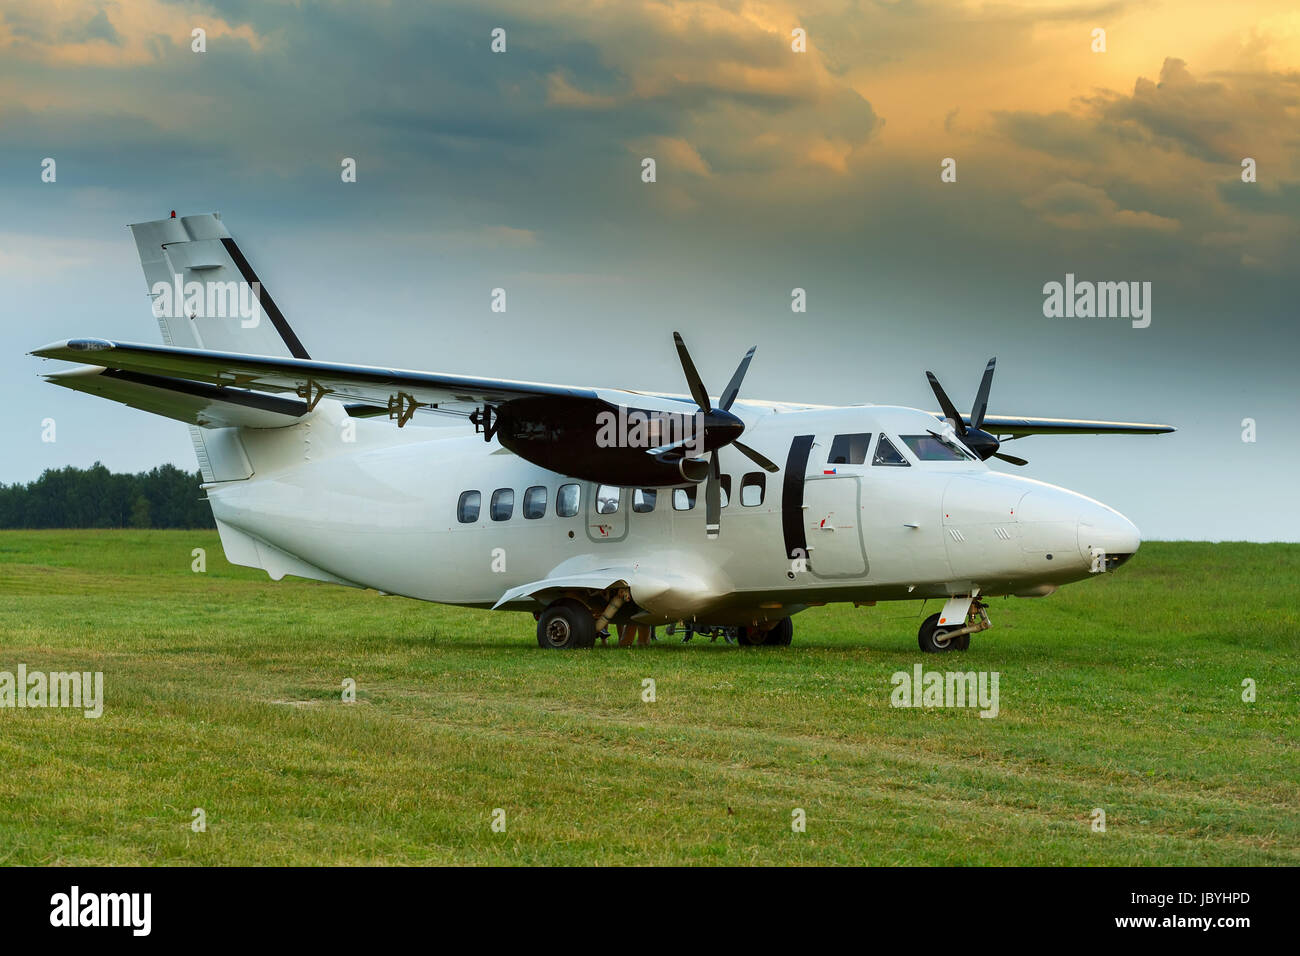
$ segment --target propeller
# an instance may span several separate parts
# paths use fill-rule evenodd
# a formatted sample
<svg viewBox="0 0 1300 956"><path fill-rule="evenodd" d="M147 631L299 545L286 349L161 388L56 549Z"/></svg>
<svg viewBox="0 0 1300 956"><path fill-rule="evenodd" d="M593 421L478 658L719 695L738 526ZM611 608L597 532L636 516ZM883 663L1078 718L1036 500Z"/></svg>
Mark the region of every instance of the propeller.
<svg viewBox="0 0 1300 956"><path fill-rule="evenodd" d="M982 429L987 409L988 399L996 361L995 357L989 360L983 375L970 415L970 427L966 425L962 417L932 372L927 371L926 375L947 421L964 444L982 460L994 457L1018 466L1028 465L1028 460L999 452L1000 442L996 437Z"/></svg>
<svg viewBox="0 0 1300 956"><path fill-rule="evenodd" d="M717 538L720 527L721 493L721 475L718 451L730 444L766 471L776 473L780 468L763 455L738 440L745 427L740 418L730 412L756 349L752 346L744 356L721 396L717 406L713 406L698 371L680 334L674 331L674 340L691 396L702 414L704 431L701 449L709 455L708 473L705 486L706 532L709 538ZM650 454L659 456L697 442L697 437L650 449Z"/></svg>

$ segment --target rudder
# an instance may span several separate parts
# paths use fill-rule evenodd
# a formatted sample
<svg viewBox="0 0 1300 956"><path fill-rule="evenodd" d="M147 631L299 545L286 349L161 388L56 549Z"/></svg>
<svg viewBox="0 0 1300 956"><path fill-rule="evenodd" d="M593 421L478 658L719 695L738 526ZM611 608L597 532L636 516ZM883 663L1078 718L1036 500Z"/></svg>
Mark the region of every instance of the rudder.
<svg viewBox="0 0 1300 956"><path fill-rule="evenodd" d="M220 219L217 213L159 220L131 225L153 307L165 344L179 347L305 359L311 358Z"/></svg>

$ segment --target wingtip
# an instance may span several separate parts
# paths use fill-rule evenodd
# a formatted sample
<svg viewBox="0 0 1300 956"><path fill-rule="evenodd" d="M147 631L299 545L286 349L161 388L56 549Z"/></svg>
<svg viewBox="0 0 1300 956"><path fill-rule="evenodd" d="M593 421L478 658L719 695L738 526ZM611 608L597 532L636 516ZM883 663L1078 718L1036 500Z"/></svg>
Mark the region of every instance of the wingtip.
<svg viewBox="0 0 1300 956"><path fill-rule="evenodd" d="M116 347L113 342L99 338L81 338L58 341L48 344L29 353L34 356L43 358L62 357L62 353L70 351L75 352L93 352L110 350Z"/></svg>
<svg viewBox="0 0 1300 956"><path fill-rule="evenodd" d="M49 343L41 347L32 350L27 354L37 357L48 357L52 354L66 347L67 340Z"/></svg>

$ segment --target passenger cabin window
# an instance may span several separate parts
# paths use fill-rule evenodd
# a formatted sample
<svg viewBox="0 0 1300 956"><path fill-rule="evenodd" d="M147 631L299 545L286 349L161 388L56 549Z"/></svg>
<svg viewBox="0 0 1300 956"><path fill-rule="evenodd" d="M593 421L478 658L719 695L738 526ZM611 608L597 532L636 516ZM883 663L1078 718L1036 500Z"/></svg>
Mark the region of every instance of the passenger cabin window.
<svg viewBox="0 0 1300 956"><path fill-rule="evenodd" d="M833 465L838 464L861 465L865 463L868 448L870 444L871 433L853 433L836 435L832 443L828 463Z"/></svg>
<svg viewBox="0 0 1300 956"><path fill-rule="evenodd" d="M523 505L523 516L527 519L537 519L545 516L547 504L547 488L543 486L534 486L526 489Z"/></svg>
<svg viewBox="0 0 1300 956"><path fill-rule="evenodd" d="M479 491L464 491L460 496L457 508L457 518L460 523L473 523L478 520L481 506L481 495Z"/></svg>
<svg viewBox="0 0 1300 956"><path fill-rule="evenodd" d="M597 489L596 513L601 514L612 514L618 511L620 500L621 489L617 487L602 485Z"/></svg>
<svg viewBox="0 0 1300 956"><path fill-rule="evenodd" d="M904 435L900 436L920 461L953 461L972 460L973 456L955 443L938 435L926 434L922 435Z"/></svg>
<svg viewBox="0 0 1300 956"><path fill-rule="evenodd" d="M746 473L742 478L740 501L742 506L749 507L759 506L763 503L765 492L766 476L763 472Z"/></svg>
<svg viewBox="0 0 1300 956"><path fill-rule="evenodd" d="M580 509L580 485L572 483L560 486L557 492L556 507L556 514L560 517L572 517L577 515Z"/></svg>
<svg viewBox="0 0 1300 956"><path fill-rule="evenodd" d="M511 489L505 488L493 491L490 507L490 516L493 521L505 521L510 519L513 513L515 492Z"/></svg>
<svg viewBox="0 0 1300 956"><path fill-rule="evenodd" d="M688 488L677 488L673 490L673 506L676 511L688 511L694 508L696 501L698 489L695 485Z"/></svg>
<svg viewBox="0 0 1300 956"><path fill-rule="evenodd" d="M720 507L725 508L729 503L732 485L732 479L730 475L720 475L721 492L720 497Z"/></svg>
<svg viewBox="0 0 1300 956"><path fill-rule="evenodd" d="M873 465L899 466L910 466L910 464L901 454L888 438L882 433L879 438L873 460Z"/></svg>
<svg viewBox="0 0 1300 956"><path fill-rule="evenodd" d="M633 511L637 513L648 513L653 512L656 504L657 492L655 489L636 489L633 494Z"/></svg>

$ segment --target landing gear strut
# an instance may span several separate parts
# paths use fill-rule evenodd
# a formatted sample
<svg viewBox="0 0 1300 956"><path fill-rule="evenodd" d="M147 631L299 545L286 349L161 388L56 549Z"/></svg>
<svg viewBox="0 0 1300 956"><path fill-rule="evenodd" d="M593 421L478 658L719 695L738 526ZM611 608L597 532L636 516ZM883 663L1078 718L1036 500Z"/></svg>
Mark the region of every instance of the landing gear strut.
<svg viewBox="0 0 1300 956"><path fill-rule="evenodd" d="M992 626L985 605L977 600L972 600L964 627L939 626L940 614L936 613L927 618L921 625L918 632L918 643L921 650L927 653L941 653L955 650L966 651L969 647L971 635L987 629Z"/></svg>
<svg viewBox="0 0 1300 956"><path fill-rule="evenodd" d="M688 643L696 636L703 636L709 638L710 643L715 643L720 636L726 644L733 644L737 642L738 627L697 625L694 621L686 621L680 627L675 623L667 625L666 630L667 635L674 636L679 633L683 634L681 643Z"/></svg>

